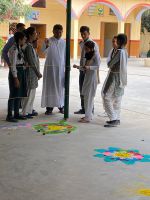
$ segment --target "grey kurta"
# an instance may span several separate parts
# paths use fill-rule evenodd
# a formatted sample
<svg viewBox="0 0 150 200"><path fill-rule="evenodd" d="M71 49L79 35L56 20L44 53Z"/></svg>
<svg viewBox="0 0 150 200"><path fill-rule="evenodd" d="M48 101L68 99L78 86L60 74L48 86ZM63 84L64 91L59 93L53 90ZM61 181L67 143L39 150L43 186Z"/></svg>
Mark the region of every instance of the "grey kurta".
<svg viewBox="0 0 150 200"><path fill-rule="evenodd" d="M36 89L38 86L38 77L40 73L39 59L33 47L30 43L28 43L24 51L26 64L27 64L27 85L28 89Z"/></svg>
<svg viewBox="0 0 150 200"><path fill-rule="evenodd" d="M108 68L109 66L110 70L106 79L103 89L103 94L105 95L111 86L111 89L113 86L114 90L114 96L122 96L124 93L124 87L122 87L123 84L121 79L121 75L126 79L126 67L127 63L123 64L125 63L122 64L122 60L127 60L127 53L125 49L118 49L116 53L111 59L108 63ZM122 53L124 55L124 59L121 60ZM122 75L122 70L125 71L125 73Z"/></svg>
<svg viewBox="0 0 150 200"><path fill-rule="evenodd" d="M47 50L46 51L46 59L43 76L43 82L42 99L41 106L44 107L63 107L64 105L64 88L65 68L65 52L66 44L65 40L61 39L59 39L59 40L53 37L49 39L49 46Z"/></svg>

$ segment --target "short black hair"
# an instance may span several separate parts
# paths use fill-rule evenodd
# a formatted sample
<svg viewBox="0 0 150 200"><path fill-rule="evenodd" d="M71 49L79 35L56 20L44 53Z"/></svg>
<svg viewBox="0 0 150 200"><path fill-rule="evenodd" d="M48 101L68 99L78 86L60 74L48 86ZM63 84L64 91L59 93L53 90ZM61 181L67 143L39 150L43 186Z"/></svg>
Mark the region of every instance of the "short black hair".
<svg viewBox="0 0 150 200"><path fill-rule="evenodd" d="M113 39L117 39L117 38L116 34L113 38Z"/></svg>
<svg viewBox="0 0 150 200"><path fill-rule="evenodd" d="M18 29L22 27L25 27L25 24L21 23L19 23L16 25L16 29Z"/></svg>
<svg viewBox="0 0 150 200"><path fill-rule="evenodd" d="M92 41L87 41L87 43L86 41L84 45L90 49L94 49L95 45L96 44Z"/></svg>
<svg viewBox="0 0 150 200"><path fill-rule="evenodd" d="M14 38L18 51L18 56L17 56L19 60L21 60L21 56L22 57L19 51L19 40L23 40L26 36L23 32L17 32L14 34Z"/></svg>
<svg viewBox="0 0 150 200"><path fill-rule="evenodd" d="M61 30L62 31L63 30L63 26L60 24L56 24L55 26L54 24L53 31L56 30Z"/></svg>
<svg viewBox="0 0 150 200"><path fill-rule="evenodd" d="M86 31L89 33L90 33L90 28L86 26L81 26L80 29L80 33L82 33Z"/></svg>
<svg viewBox="0 0 150 200"><path fill-rule="evenodd" d="M29 39L30 35L33 35L36 30L35 27L31 27L27 28L24 32L26 35L27 39Z"/></svg>
<svg viewBox="0 0 150 200"><path fill-rule="evenodd" d="M17 45L19 43L19 39L23 40L22 39L26 36L23 32L16 32L14 35L14 39Z"/></svg>
<svg viewBox="0 0 150 200"><path fill-rule="evenodd" d="M125 34L118 34L117 37L117 43L119 40L119 42L121 46L124 45L124 47L127 43L127 35Z"/></svg>

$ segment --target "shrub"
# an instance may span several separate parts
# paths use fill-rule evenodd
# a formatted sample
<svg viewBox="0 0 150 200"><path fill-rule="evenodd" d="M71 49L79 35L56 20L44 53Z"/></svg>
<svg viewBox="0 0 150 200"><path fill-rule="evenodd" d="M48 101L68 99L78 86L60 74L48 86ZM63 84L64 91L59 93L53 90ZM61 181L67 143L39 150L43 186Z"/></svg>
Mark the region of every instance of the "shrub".
<svg viewBox="0 0 150 200"><path fill-rule="evenodd" d="M3 40L1 36L0 39L0 56L2 52L2 48L3 49L5 43L4 38Z"/></svg>

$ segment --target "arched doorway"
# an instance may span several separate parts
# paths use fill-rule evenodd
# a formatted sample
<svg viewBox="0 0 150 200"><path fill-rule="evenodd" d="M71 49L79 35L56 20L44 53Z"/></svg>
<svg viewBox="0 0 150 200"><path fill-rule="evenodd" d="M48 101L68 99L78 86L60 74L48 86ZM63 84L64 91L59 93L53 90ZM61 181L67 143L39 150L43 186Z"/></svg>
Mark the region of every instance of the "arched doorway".
<svg viewBox="0 0 150 200"><path fill-rule="evenodd" d="M90 27L91 31L91 36L94 40L94 41L98 43L100 49L100 53L102 57L107 57L109 52L112 47L112 40L113 36L117 35L119 31L119 29L118 22L123 20L123 17L119 8L114 4L110 1L99 0L93 0L89 2L88 2L85 6L80 9L82 10L78 13L79 21L79 27L83 25L86 25Z"/></svg>
<svg viewBox="0 0 150 200"><path fill-rule="evenodd" d="M140 57L141 55L141 19L142 15L146 10L150 9L150 4L146 4L140 3L132 6L126 13L124 19L129 26L128 32L130 36L129 47L129 55L133 57ZM144 38L143 41L145 42Z"/></svg>

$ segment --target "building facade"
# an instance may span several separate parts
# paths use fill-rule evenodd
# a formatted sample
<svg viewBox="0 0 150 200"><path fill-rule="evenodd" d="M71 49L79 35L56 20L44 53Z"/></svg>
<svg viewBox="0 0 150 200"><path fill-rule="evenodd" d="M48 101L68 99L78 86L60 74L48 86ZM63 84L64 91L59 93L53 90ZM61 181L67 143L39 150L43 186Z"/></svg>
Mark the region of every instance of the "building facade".
<svg viewBox="0 0 150 200"><path fill-rule="evenodd" d="M75 60L80 53L79 42L81 39L79 31L80 26L86 25L90 27L91 37L98 43L100 50L101 56L106 57L111 47L111 41L113 36L119 33L126 33L128 37L128 44L127 46L130 57L140 57L141 41L141 17L144 12L150 8L150 0L86 0L72 0L72 24L71 47L71 55ZM27 26L31 25L36 27L39 37L39 52L41 57L43 56L40 50L43 40L48 37L52 36L52 29L54 24L62 24L64 28L64 33L63 37L65 38L66 32L66 0L29 0L33 7L33 11L27 22L25 22ZM4 37L8 36L9 24L2 24L0 27L0 35ZM20 21L24 22L24 19L20 19Z"/></svg>

